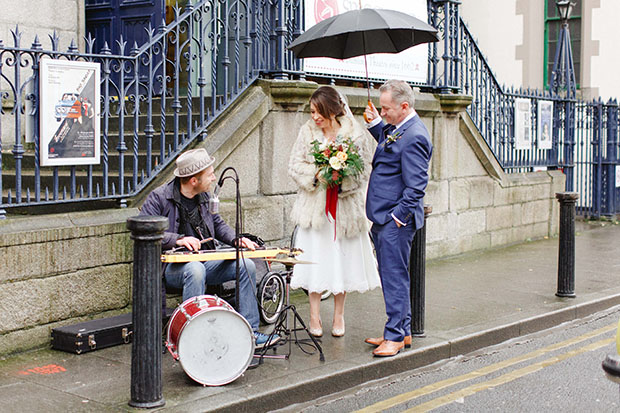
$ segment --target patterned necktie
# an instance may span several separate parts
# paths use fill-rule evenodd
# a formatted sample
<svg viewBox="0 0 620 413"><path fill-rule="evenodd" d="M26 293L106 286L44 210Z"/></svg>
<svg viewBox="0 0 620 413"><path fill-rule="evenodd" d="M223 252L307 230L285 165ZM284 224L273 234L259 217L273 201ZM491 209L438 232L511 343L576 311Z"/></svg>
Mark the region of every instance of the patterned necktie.
<svg viewBox="0 0 620 413"><path fill-rule="evenodd" d="M384 135L386 136L393 133L396 129L396 128L394 125L388 124L384 127L383 132L384 130Z"/></svg>

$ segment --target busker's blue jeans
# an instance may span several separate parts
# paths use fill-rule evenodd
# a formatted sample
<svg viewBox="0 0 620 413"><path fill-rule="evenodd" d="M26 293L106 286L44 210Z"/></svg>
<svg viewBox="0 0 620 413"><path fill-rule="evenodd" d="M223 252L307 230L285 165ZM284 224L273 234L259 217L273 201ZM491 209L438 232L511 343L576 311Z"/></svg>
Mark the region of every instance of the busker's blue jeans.
<svg viewBox="0 0 620 413"><path fill-rule="evenodd" d="M191 262L180 264L167 264L164 274L165 283L171 287L183 290L183 301L205 293L206 285L218 285L236 278L236 260L218 260L220 261ZM254 331L258 331L259 317L255 288L256 284L256 268L254 262L249 259L240 260L239 301L238 311L248 322Z"/></svg>

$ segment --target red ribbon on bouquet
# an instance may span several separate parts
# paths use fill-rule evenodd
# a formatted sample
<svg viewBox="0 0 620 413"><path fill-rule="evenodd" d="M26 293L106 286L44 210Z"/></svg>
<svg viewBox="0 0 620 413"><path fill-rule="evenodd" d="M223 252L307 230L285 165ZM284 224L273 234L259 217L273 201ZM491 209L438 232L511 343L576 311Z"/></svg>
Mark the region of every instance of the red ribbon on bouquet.
<svg viewBox="0 0 620 413"><path fill-rule="evenodd" d="M334 221L334 242L336 239L336 215L338 199L339 185L334 185L327 188L326 192L326 196L325 213L329 220L330 214Z"/></svg>

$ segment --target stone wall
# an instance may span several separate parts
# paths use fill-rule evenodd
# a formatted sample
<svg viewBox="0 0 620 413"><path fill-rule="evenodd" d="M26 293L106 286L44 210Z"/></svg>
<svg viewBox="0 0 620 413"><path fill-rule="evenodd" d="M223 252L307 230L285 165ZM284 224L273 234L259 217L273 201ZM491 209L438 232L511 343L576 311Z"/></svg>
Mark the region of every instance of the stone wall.
<svg viewBox="0 0 620 413"><path fill-rule="evenodd" d="M125 226L126 219L138 213L136 209L112 211L85 212L47 216L12 218L0 222L0 336L0 354L4 354L49 345L51 329L61 325L71 324L95 317L101 317L127 310L131 294L131 262L133 258L132 245Z"/></svg>
<svg viewBox="0 0 620 413"><path fill-rule="evenodd" d="M83 52L85 29L85 2L81 0L38 0L26 6L26 2L11 0L0 0L0 38L6 46L14 46L12 33L18 24L22 34L21 47L29 48L37 34L44 50L51 50L51 42L49 36L55 31L60 39L59 50L65 51L73 39Z"/></svg>
<svg viewBox="0 0 620 413"><path fill-rule="evenodd" d="M437 258L474 250L496 247L557 234L559 206L554 193L564 191L565 177L560 171L546 171L518 174L506 174L464 110L470 101L470 97L448 96L437 96L437 102L441 109L434 117L427 111L420 112L432 131L434 149L430 181L425 202L431 205L433 210L427 221L427 258Z"/></svg>
<svg viewBox="0 0 620 413"><path fill-rule="evenodd" d="M125 209L8 219L0 222L0 263L3 269L0 279L0 354L49 345L51 328L131 310L132 245L126 226L126 218L136 215L146 195L157 186L171 179L174 166L170 165ZM431 179L425 200L434 209L427 222L427 257L431 259L554 235L557 231L558 209L554 194L564 189L564 176L558 172L540 172L525 174L505 174L464 111L470 101L469 97L416 94L416 110L430 131L435 149L430 170ZM216 175L226 166L234 166L239 174L242 198L244 231L258 235L272 245L287 246L293 229L288 217L295 198L295 188L287 174L288 158L299 129L309 118L307 102L317 85L309 82L262 81L247 91L210 129L207 141L201 144L216 158ZM228 180L222 191L221 213L229 223L234 224L234 187ZM355 115L360 118L367 100L365 89L342 88ZM378 105L378 91L372 90L372 97Z"/></svg>

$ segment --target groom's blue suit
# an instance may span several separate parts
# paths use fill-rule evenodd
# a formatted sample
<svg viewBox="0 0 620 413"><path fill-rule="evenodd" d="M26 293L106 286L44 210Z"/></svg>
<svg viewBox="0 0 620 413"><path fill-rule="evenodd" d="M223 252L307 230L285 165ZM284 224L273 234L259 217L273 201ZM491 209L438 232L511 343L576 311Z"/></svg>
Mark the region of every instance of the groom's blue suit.
<svg viewBox="0 0 620 413"><path fill-rule="evenodd" d="M369 130L378 143L372 163L373 168L369 182L366 206L367 217L373 222L371 232L376 251L388 319L384 332L384 339L392 341L403 341L404 336L411 334L410 282L408 269L411 245L415 231L424 225L423 199L428 181L428 168L432 153L432 146L428 132L419 116L415 115L397 130L383 121ZM391 142L386 141L386 135L399 136ZM393 217L406 225L398 227Z"/></svg>

